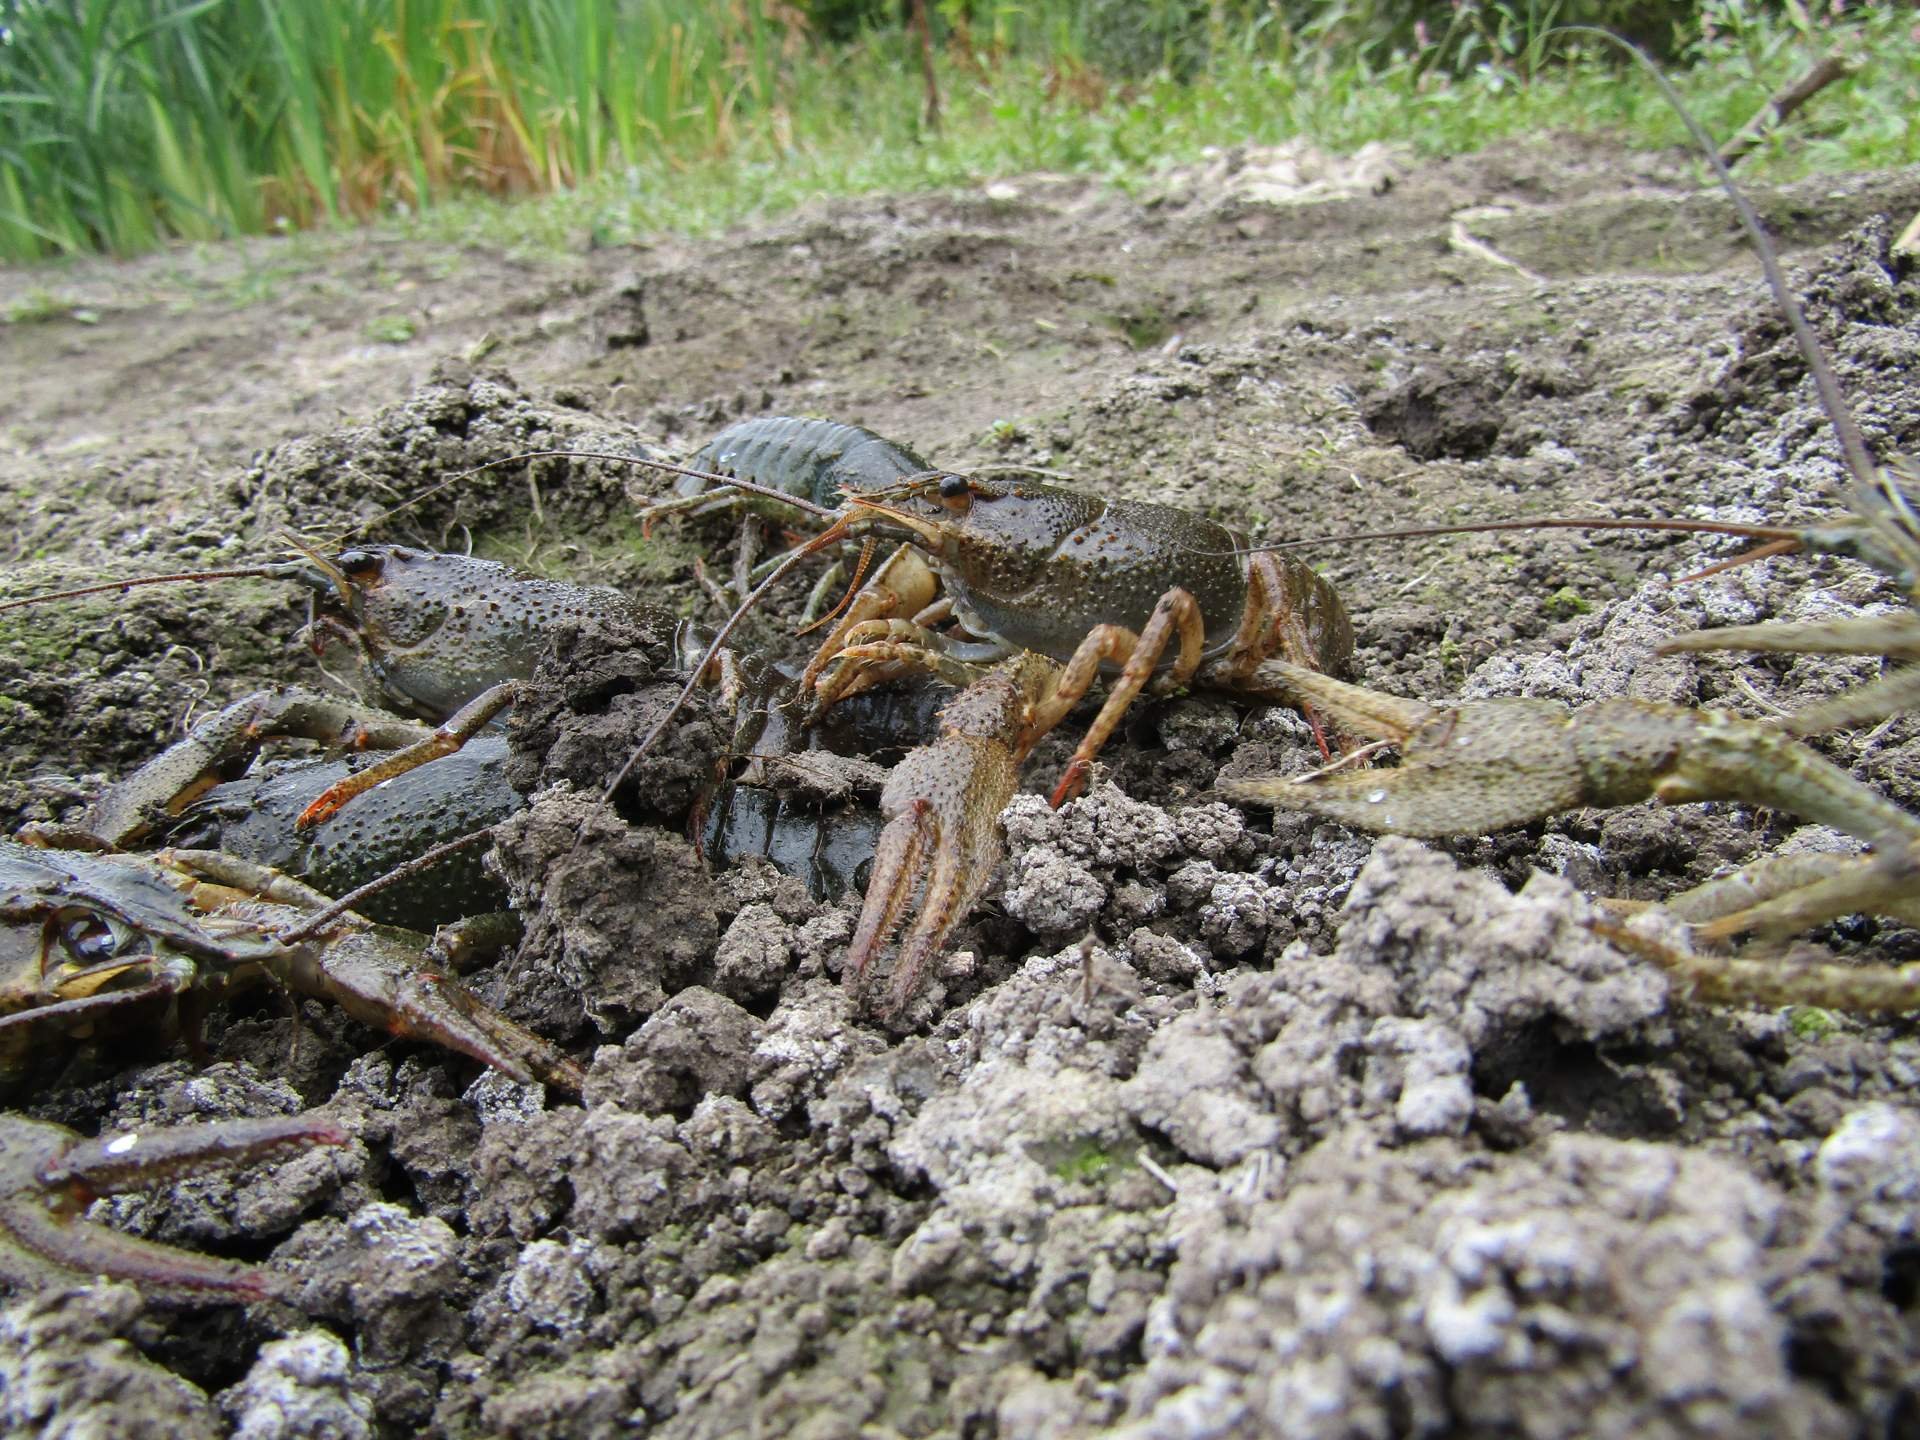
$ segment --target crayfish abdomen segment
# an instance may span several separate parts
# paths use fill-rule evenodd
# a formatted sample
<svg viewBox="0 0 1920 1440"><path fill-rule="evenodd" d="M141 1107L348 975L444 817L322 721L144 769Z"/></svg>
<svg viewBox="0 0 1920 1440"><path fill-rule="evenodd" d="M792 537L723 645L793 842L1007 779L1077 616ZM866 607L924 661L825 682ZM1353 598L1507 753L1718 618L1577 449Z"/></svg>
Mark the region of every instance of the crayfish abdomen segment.
<svg viewBox="0 0 1920 1440"><path fill-rule="evenodd" d="M824 506L836 505L842 489L859 492L879 489L930 469L916 453L863 427L820 419L784 416L753 417L730 425L692 457L689 466L759 482ZM707 480L684 476L677 484L677 493L683 500L710 494ZM750 508L768 503L733 492L731 499Z"/></svg>

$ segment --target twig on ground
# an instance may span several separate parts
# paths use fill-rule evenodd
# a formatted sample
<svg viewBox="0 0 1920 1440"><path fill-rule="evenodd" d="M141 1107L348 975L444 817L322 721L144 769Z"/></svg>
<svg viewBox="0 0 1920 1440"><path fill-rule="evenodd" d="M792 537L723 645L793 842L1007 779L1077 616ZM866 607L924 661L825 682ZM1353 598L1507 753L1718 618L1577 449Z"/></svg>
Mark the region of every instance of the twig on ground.
<svg viewBox="0 0 1920 1440"><path fill-rule="evenodd" d="M1784 122L1813 96L1821 90L1852 73L1853 66L1837 50L1828 53L1801 77L1774 94L1761 108L1719 151L1719 158L1725 166L1732 167L1760 144L1768 130Z"/></svg>

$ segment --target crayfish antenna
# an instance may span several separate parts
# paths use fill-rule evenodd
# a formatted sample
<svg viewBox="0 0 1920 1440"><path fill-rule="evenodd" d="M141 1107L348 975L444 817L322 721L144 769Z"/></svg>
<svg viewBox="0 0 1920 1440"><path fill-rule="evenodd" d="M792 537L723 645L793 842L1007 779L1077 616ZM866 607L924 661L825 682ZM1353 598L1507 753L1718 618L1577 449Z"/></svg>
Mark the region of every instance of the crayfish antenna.
<svg viewBox="0 0 1920 1440"><path fill-rule="evenodd" d="M0 612L103 594L123 594L135 588L165 584L186 583L233 578L286 578L299 574L304 567L301 562L274 562L263 565L125 578L59 591L45 592L0 602Z"/></svg>
<svg viewBox="0 0 1920 1440"><path fill-rule="evenodd" d="M1913 492L1920 487L1920 476L1911 460L1898 456L1885 466L1876 465L1824 352L1788 286L1774 247L1756 211L1734 179L1723 156L1656 63L1633 44L1594 26L1565 26L1562 32L1600 37L1624 50L1653 80L1683 122L1734 207L1741 224L1753 244L1770 291L1799 348L1850 475L1849 500L1854 516L1849 524L1806 531L1801 538L1808 548L1855 555L1898 580L1912 594L1920 594L1920 516L1916 515Z"/></svg>
<svg viewBox="0 0 1920 1440"><path fill-rule="evenodd" d="M681 692L644 737L603 791L603 800L609 802L636 766L652 749L703 682L737 625L784 576L807 557L847 537L849 517L840 516L833 525L809 542L790 551L756 588L746 596L717 631L691 673Z"/></svg>
<svg viewBox="0 0 1920 1440"><path fill-rule="evenodd" d="M1404 527L1321 536L1239 548L1222 554L1243 555L1284 552L1324 545L1471 534L1560 529L1583 531L1624 531L1717 534L1761 540L1781 547L1781 553L1807 544L1806 532L1785 527L1755 525L1736 522L1652 517L1642 518L1559 516L1540 517L1431 526ZM1760 558L1757 552L1730 564Z"/></svg>
<svg viewBox="0 0 1920 1440"><path fill-rule="evenodd" d="M1788 553L1801 548L1802 542L1796 538L1771 542L1677 578L1675 584L1693 583L1761 560Z"/></svg>

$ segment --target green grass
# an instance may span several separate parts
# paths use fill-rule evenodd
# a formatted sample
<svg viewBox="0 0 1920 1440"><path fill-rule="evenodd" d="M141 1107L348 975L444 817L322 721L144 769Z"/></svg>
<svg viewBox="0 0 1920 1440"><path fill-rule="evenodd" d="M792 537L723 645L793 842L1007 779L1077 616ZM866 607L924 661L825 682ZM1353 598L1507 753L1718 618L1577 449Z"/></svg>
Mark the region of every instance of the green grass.
<svg viewBox="0 0 1920 1440"><path fill-rule="evenodd" d="M0 0L0 259L101 251L131 254L166 243L401 215L444 237L546 249L674 231L698 234L827 194L953 186L1036 169L1092 174L1132 188L1214 146L1305 137L1336 151L1383 139L1452 155L1513 134L1605 130L1643 147L1681 145L1684 132L1648 82L1593 46L1548 38L1551 22L1660 8L1573 0L1468 0L1459 6L1320 0L1280 7L1191 0L934 0L943 125L926 126L917 47L892 6L631 0ZM1748 173L1883 166L1920 160L1920 47L1904 7L1878 7L1842 22L1813 20L1798 3L1716 0L1696 8L1706 27L1681 39L1675 80L1712 132L1730 135L1781 84L1834 44L1870 60L1854 78L1829 89L1745 165Z"/></svg>
<svg viewBox="0 0 1920 1440"><path fill-rule="evenodd" d="M1061 91L1055 62L1014 58L982 71L948 62L941 67L946 123L938 135L920 128L918 79L897 47L893 64L876 63L884 41L872 39L823 63L827 78L795 85L788 135L749 134L726 152L692 160L666 154L535 203L510 206L456 204L424 218L427 229L449 240L502 242L538 250L627 241L665 230L701 235L749 218L780 214L815 196L965 186L1037 169L1092 174L1131 191L1146 189L1169 167L1196 162L1209 147L1306 137L1329 149L1348 152L1372 140L1404 142L1425 156L1467 153L1501 138L1558 131L1611 133L1644 148L1686 147L1685 130L1648 80L1591 51L1526 81L1489 62L1458 78L1419 68L1416 55L1398 54L1376 62L1336 50L1251 48L1219 57L1203 77L1186 82L1158 72L1088 104ZM1777 90L1836 39L1875 57L1869 68L1827 91L1743 164L1741 174L1783 178L1816 171L1882 167L1920 161L1920 44L1888 14L1877 14L1839 34L1804 34L1781 22L1701 43L1694 63L1674 78L1712 132L1731 135Z"/></svg>

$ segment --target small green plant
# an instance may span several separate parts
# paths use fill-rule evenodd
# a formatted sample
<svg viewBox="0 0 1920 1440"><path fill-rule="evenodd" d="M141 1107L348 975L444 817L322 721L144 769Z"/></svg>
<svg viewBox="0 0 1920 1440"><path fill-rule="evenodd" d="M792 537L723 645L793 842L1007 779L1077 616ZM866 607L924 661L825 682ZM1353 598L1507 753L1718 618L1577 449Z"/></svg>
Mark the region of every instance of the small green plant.
<svg viewBox="0 0 1920 1440"><path fill-rule="evenodd" d="M35 288L7 307L2 318L9 325L29 325L46 323L66 317L72 313L72 303L46 290Z"/></svg>
<svg viewBox="0 0 1920 1440"><path fill-rule="evenodd" d="M1103 316L1103 323L1123 337L1131 348L1138 350L1154 349L1164 343L1172 333L1172 325L1159 307L1149 305Z"/></svg>
<svg viewBox="0 0 1920 1440"><path fill-rule="evenodd" d="M1050 1166L1053 1173L1064 1182L1096 1184L1110 1175L1121 1163L1120 1159L1098 1140L1088 1137L1076 1142Z"/></svg>
<svg viewBox="0 0 1920 1440"><path fill-rule="evenodd" d="M377 343L400 345L411 341L417 335L417 325L413 318L404 314L385 314L372 317L365 323L364 332L368 339Z"/></svg>
<svg viewBox="0 0 1920 1440"><path fill-rule="evenodd" d="M1549 621L1560 622L1591 613L1593 605L1570 586L1563 586L1542 603L1542 612Z"/></svg>
<svg viewBox="0 0 1920 1440"><path fill-rule="evenodd" d="M1833 1011L1813 1006L1796 1006L1789 1012L1788 1023L1795 1036L1804 1040L1817 1041L1825 1039L1839 1029L1841 1023L1839 1018Z"/></svg>

